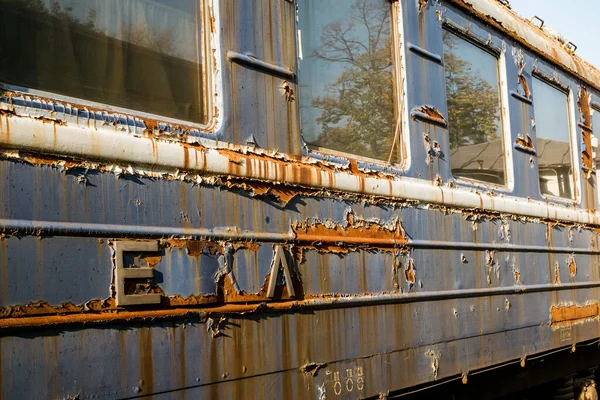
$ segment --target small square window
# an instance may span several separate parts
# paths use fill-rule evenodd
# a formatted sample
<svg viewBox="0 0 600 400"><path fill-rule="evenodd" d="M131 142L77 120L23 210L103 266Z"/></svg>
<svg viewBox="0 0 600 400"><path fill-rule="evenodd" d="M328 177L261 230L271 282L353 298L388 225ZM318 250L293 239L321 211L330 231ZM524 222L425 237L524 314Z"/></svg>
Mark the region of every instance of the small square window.
<svg viewBox="0 0 600 400"><path fill-rule="evenodd" d="M567 93L539 78L534 76L532 89L535 127L536 147L538 159L540 189L542 194L558 197L573 199L575 192L571 143L570 142L569 98Z"/></svg>
<svg viewBox="0 0 600 400"><path fill-rule="evenodd" d="M478 181L500 185L506 185L505 151L502 121L500 110L500 95L498 58L494 55L478 46L445 29L443 34L444 48L444 61L448 118L451 169L453 176Z"/></svg>

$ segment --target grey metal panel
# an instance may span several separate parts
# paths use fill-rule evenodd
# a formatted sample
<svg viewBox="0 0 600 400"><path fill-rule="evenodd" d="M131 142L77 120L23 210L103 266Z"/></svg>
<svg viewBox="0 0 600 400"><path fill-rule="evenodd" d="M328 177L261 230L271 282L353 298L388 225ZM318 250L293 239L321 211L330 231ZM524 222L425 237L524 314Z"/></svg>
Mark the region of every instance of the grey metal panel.
<svg viewBox="0 0 600 400"><path fill-rule="evenodd" d="M346 254L319 254L315 251L305 251L304 256L305 261L298 266L302 280L305 294L316 295L329 293L344 294L377 293L396 291L392 277L395 273L394 269L394 254L379 252L350 252Z"/></svg>
<svg viewBox="0 0 600 400"><path fill-rule="evenodd" d="M264 243L256 250L252 250L242 249L238 250L233 258L233 272L240 289L248 293L259 293L265 284L265 278L270 273L271 265L271 261L273 257L273 245L270 243Z"/></svg>
<svg viewBox="0 0 600 400"><path fill-rule="evenodd" d="M220 267L217 255L210 254L207 250L198 255L188 255L185 249L177 247L165 248L161 261L156 264L156 270L160 274L157 283L166 294L173 295L179 294L184 297L191 295L203 295L216 294L217 288L215 280L215 276Z"/></svg>
<svg viewBox="0 0 600 400"><path fill-rule="evenodd" d="M450 152L447 137L447 129L434 125L413 120L409 125L411 153L411 171L406 172L410 175L433 181L439 176L443 182L448 182L450 169L447 156ZM406 106L409 111L427 105L434 106L447 121L447 115L445 99L444 72L443 65L405 48L404 52L405 56L407 93L407 102ZM403 40L405 46L410 43L439 57L443 57L441 27L436 13L436 9L429 1L421 7L419 2L410 2L401 2L402 9L404 33ZM427 157L423 134L428 134L432 143L437 141L445 158L434 157L429 166L425 162Z"/></svg>
<svg viewBox="0 0 600 400"><path fill-rule="evenodd" d="M93 299L103 299L110 296L109 288L113 273L110 251L105 242L96 238L68 237L45 237L25 236L20 238L10 237L0 239L0 266L1 274L0 306L23 305L33 301L43 300L55 305L70 302L77 304L84 304Z"/></svg>
<svg viewBox="0 0 600 400"><path fill-rule="evenodd" d="M3 397L58 397L80 393L82 398L112 398L182 390L207 390L212 386L211 393L228 398L234 397L246 380L270 373L274 386L267 389L266 396L300 397L317 395L319 385L332 378L327 372L362 366L365 378L364 396L434 379L433 357L439 358L438 378L506 361L549 349L560 344L557 340L559 332L544 324L544 309L551 297L547 294L523 294L522 309L515 306L506 309L504 296L477 300L457 299L434 303L374 306L363 308L320 310L310 313L275 314L268 318L241 317L229 319L222 325L221 334L213 338L202 323L104 328L94 328L59 331L48 330L44 336L26 334L2 337L2 355ZM595 323L573 328L572 334L580 341L598 334L599 325ZM308 362L327 363L315 377L306 374L301 367ZM231 382L222 386L216 382ZM511 305L518 302L510 297ZM211 382L216 384L200 388ZM332 329L337 326L347 329Z"/></svg>

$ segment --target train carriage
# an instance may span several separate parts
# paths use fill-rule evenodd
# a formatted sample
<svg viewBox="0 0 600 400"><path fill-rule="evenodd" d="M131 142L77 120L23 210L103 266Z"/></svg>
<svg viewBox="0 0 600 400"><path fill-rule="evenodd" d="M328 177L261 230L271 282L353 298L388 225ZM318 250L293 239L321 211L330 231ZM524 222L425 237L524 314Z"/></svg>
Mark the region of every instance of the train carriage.
<svg viewBox="0 0 600 400"><path fill-rule="evenodd" d="M177 398L387 398L415 395L442 398L498 398L534 391L568 396L593 391L600 350L600 223L595 130L600 124L600 71L576 56L576 46L537 19L524 20L503 0L191 0L0 0L0 83L0 399Z"/></svg>

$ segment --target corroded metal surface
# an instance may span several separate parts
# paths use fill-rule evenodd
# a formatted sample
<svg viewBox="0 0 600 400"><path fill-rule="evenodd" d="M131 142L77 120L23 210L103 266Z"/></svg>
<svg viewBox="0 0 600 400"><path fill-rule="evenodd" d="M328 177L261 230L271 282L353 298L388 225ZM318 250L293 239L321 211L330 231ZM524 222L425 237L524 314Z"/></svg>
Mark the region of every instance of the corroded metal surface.
<svg viewBox="0 0 600 400"><path fill-rule="evenodd" d="M214 20L216 118L212 127L202 128L110 112L98 106L73 103L47 95L3 91L0 120L0 393L2 398L131 397L141 396L170 397L354 398L372 396L486 368L600 337L597 299L600 295L600 213L591 146L589 104L597 95L597 72L502 6L482 1L403 1L394 3L402 46L402 70L406 74L403 129L410 158L402 169L303 149L297 114L295 4L281 0L215 1L210 2ZM507 120L507 172L515 171L515 178L505 186L486 186L451 177L441 29L449 20L499 49L505 89L501 111ZM548 199L540 195L534 139L531 82L534 70L550 76L577 98L572 111L577 140L573 143L580 192L575 200ZM122 291L139 299L148 296L160 303L133 308L116 302ZM143 267L143 273L118 275L118 268ZM581 75L558 73L551 60ZM233 62L225 57L228 51L241 56Z"/></svg>

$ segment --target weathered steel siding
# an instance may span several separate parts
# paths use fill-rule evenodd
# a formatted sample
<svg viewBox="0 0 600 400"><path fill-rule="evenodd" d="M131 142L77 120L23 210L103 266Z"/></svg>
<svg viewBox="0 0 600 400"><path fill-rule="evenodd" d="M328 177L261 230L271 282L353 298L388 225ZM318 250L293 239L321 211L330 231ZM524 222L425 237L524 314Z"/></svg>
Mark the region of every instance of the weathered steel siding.
<svg viewBox="0 0 600 400"><path fill-rule="evenodd" d="M580 202L549 203L539 194L536 158L513 148L520 135L531 131L532 106L515 96L508 95L514 188L490 188L453 181L448 158L431 156L423 132L448 155L447 130L439 124L412 118L409 123L410 167L404 171L376 170L364 162L303 158L294 98L295 83L227 60L227 51L252 54L254 58L295 72L295 4L281 0L219 1L222 83L222 127L215 133L190 132L190 140L168 135L147 121L126 119L108 123L105 115L46 113L39 99L3 99L0 133L0 214L1 398L130 397L156 394L155 398L204 397L327 398L371 396L519 359L600 336L598 301L600 289L596 182L584 187ZM402 1L403 46L412 43L432 54L442 54L441 32L443 17L464 25L503 50L508 90L519 91L520 77L531 87L532 68L554 75L555 67L483 23L468 22L466 14L445 2ZM147 289L162 296L160 305L125 309L115 305L115 245L119 240L157 242L160 250L135 261L153 267L156 286ZM406 100L408 112L432 106L443 119L446 114L443 67L404 47L408 90ZM267 294L276 246L284 250L293 280L284 282L280 273L272 301ZM559 70L555 73L576 97L582 83ZM586 119L576 107L574 121Z"/></svg>

